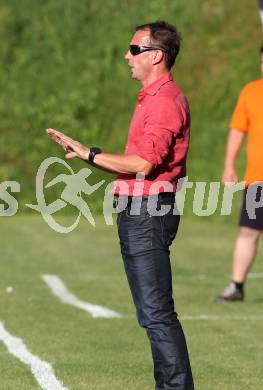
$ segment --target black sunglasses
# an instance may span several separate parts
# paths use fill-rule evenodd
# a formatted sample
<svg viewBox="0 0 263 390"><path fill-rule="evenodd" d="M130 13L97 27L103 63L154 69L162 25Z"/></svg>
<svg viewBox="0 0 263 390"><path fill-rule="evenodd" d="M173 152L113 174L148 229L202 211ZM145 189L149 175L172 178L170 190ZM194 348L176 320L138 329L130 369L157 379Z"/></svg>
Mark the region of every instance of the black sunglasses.
<svg viewBox="0 0 263 390"><path fill-rule="evenodd" d="M164 51L163 49L159 48L150 47L139 45L129 45L129 50L132 55L135 56L147 51L160 50Z"/></svg>

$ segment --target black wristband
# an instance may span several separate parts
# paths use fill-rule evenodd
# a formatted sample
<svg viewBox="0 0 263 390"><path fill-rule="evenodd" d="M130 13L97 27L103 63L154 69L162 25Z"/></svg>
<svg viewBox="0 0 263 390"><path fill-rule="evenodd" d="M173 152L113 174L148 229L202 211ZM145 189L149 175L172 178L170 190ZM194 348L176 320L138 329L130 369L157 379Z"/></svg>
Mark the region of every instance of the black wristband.
<svg viewBox="0 0 263 390"><path fill-rule="evenodd" d="M96 155L102 153L102 150L98 147L91 147L90 150L88 158L88 161L91 163L93 163L94 159Z"/></svg>

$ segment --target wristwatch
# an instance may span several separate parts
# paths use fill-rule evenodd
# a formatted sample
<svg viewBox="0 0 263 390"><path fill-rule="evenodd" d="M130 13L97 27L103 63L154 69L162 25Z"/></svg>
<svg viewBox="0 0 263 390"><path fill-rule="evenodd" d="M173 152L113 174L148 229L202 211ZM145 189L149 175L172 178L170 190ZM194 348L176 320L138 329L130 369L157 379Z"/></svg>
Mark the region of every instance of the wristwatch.
<svg viewBox="0 0 263 390"><path fill-rule="evenodd" d="M94 159L96 155L102 153L102 150L98 147L91 147L90 150L88 158L88 161L91 163L93 163Z"/></svg>

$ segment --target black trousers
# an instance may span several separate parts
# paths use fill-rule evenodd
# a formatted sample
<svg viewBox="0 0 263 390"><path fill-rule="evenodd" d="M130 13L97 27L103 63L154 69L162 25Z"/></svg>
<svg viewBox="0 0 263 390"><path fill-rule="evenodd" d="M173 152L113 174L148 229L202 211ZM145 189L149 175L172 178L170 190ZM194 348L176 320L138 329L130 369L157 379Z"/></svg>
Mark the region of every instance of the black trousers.
<svg viewBox="0 0 263 390"><path fill-rule="evenodd" d="M172 293L172 279L169 253L169 247L176 235L180 219L180 215L173 215L173 210L162 216L151 216L147 210L147 198L142 201L139 215L132 215L130 205L123 211L118 214L117 222L122 255L126 273L137 314L139 324L146 329L150 341L154 366L154 375L156 383L156 390L193 390L194 386L186 343L183 331L174 308ZM173 204L175 199L172 196L158 199L158 206Z"/></svg>

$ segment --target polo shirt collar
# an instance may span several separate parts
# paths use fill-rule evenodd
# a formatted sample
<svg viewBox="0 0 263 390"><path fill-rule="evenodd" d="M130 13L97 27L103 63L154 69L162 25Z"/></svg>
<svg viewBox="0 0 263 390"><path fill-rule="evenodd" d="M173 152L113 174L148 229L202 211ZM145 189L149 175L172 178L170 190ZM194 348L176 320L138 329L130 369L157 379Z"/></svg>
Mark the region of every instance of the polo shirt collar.
<svg viewBox="0 0 263 390"><path fill-rule="evenodd" d="M173 78L171 72L169 72L163 75L163 76L146 87L142 88L139 93L141 95L149 94L150 95L154 96L163 85L168 82L172 80L173 80Z"/></svg>

